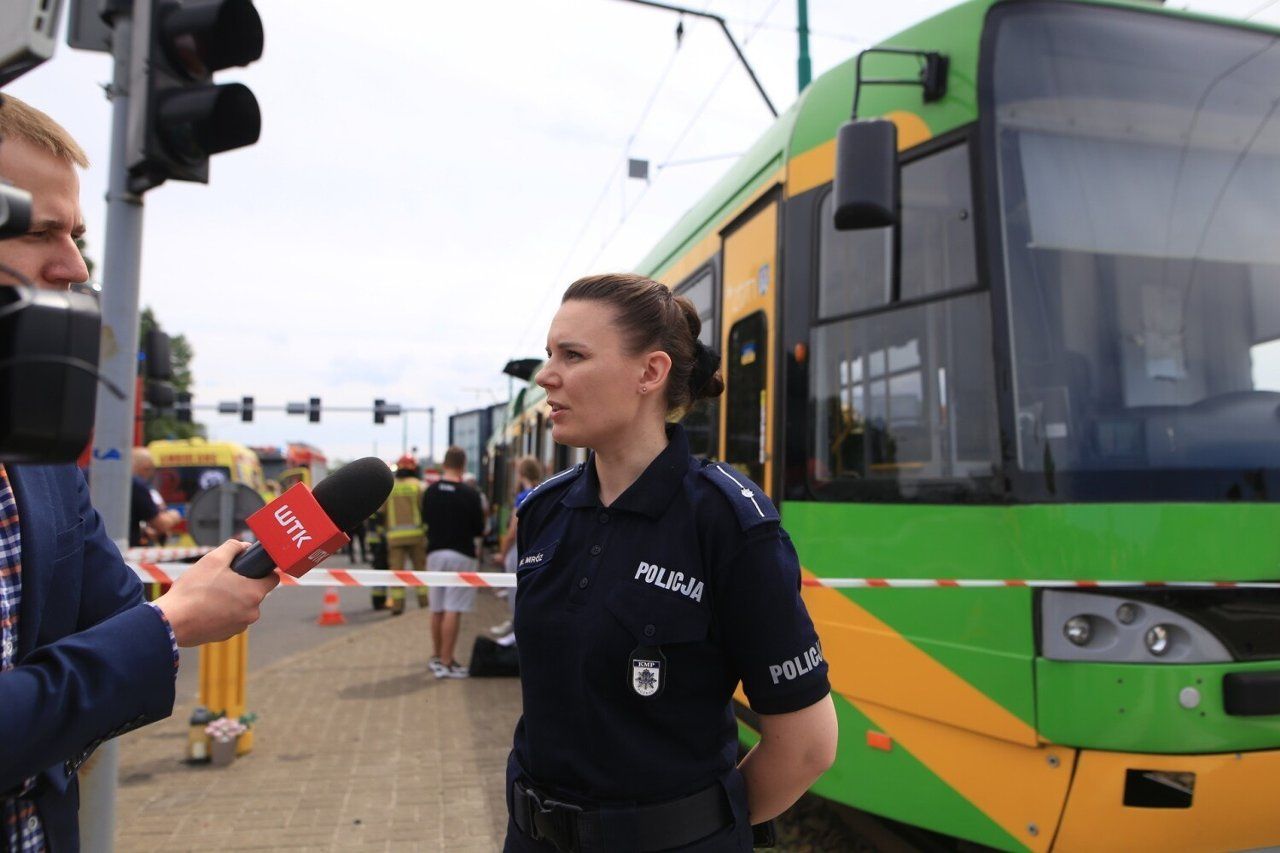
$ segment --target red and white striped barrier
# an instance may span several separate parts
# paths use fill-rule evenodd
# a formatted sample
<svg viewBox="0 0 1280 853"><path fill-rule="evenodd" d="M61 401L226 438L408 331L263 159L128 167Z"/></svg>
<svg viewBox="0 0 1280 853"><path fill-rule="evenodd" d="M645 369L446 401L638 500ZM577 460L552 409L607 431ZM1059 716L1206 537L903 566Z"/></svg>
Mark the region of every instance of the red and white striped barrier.
<svg viewBox="0 0 1280 853"><path fill-rule="evenodd" d="M833 588L888 588L911 589L936 588L1072 588L1076 589L1115 588L1280 589L1279 582L1098 580L1003 579L821 578L808 576L802 580L803 586ZM399 587L436 586L511 588L516 586L516 575L511 573L477 572L435 572L383 571L368 569L332 569L316 568L299 578L282 574L282 585L319 587L336 586L367 587ZM129 565L144 582L170 583L191 567L187 563L129 563Z"/></svg>
<svg viewBox="0 0 1280 853"><path fill-rule="evenodd" d="M211 547L156 548L146 547L133 547L126 550L123 555L125 560L131 563L161 563L172 560L179 560L202 556L215 549Z"/></svg>
<svg viewBox="0 0 1280 853"><path fill-rule="evenodd" d="M331 586L371 587L468 586L477 587L516 587L516 575L508 573L432 572L385 571L368 569L315 568L309 571L300 578L280 574L282 586L326 587ZM171 583L192 567L186 563L137 563L129 562L129 566L143 582Z"/></svg>

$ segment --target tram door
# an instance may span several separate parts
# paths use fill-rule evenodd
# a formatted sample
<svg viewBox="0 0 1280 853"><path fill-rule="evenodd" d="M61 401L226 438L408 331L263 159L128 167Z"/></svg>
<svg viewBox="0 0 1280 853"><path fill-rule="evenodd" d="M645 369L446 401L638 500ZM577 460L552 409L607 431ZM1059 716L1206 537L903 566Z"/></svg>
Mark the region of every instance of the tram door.
<svg viewBox="0 0 1280 853"><path fill-rule="evenodd" d="M723 234L723 294L722 353L726 386L721 425L722 458L772 493L773 471L772 447L775 428L770 396L776 385L774 362L778 204L776 192L735 221Z"/></svg>

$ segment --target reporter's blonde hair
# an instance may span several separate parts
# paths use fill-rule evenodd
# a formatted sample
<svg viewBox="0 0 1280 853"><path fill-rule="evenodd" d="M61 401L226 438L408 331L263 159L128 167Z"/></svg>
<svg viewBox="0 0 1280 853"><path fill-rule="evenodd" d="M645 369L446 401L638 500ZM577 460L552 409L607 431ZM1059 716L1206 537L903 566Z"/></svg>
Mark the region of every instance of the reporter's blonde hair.
<svg viewBox="0 0 1280 853"><path fill-rule="evenodd" d="M68 131L47 115L19 99L6 93L0 105L0 146L5 138L21 138L67 162L88 169L89 161L85 152Z"/></svg>

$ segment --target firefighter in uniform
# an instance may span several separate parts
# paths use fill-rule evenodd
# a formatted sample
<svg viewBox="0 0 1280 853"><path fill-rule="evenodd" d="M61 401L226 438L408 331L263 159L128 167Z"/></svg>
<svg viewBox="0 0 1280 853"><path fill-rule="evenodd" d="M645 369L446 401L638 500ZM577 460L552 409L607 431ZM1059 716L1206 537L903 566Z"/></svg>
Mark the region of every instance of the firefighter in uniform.
<svg viewBox="0 0 1280 853"><path fill-rule="evenodd" d="M426 568L426 535L421 513L421 499L423 488L416 459L406 454L397 463L394 485L383 507L385 522L385 539L388 556L388 568L392 571L402 571L407 557L414 571L423 572ZM402 613L405 605L405 586L391 586L390 591L391 611L394 616ZM427 586L416 587L418 606L428 608Z"/></svg>
<svg viewBox="0 0 1280 853"><path fill-rule="evenodd" d="M569 288L548 334L548 360L536 378L546 392L556 442L591 448L587 461L548 479L531 493L519 510L515 623L524 704L507 771L508 851L747 851L834 760L837 724L820 643L801 597L799 559L772 503L760 488L729 464L695 459L678 419L697 399L720 394L719 357L698 341L700 322L691 302L640 276L612 275L581 279ZM741 681L762 740L740 763L732 696Z"/></svg>

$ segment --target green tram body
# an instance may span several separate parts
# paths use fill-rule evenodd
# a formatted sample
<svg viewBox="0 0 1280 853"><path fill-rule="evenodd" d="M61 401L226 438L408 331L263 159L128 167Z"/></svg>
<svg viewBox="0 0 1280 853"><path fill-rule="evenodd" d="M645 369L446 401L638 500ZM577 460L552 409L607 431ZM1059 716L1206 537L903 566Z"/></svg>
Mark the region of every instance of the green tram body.
<svg viewBox="0 0 1280 853"><path fill-rule="evenodd" d="M942 53L950 61L944 97L925 104L920 87L863 82L858 118L889 117L898 128L901 224L883 230L835 231L830 208L838 129L851 115L856 58L819 77L637 267L694 299L704 312L704 336L724 353L725 396L688 420L698 450L736 465L770 491L811 578L1033 579L1179 581L1280 581L1280 113L1280 43L1274 30L1135 3L977 1L960 4L889 39L881 46ZM837 761L813 791L875 816L1005 850L1242 849L1280 842L1280 820L1268 796L1280 783L1280 596L1273 590L1142 588L1041 591L1028 588L833 589L805 587L830 665L842 736ZM535 453L556 468L581 454L552 448L532 385L492 444ZM868 54L866 78L917 77L916 57ZM1084 616L1090 635L1081 647L1065 638L1068 618ZM739 708L744 741L756 739L749 710Z"/></svg>

